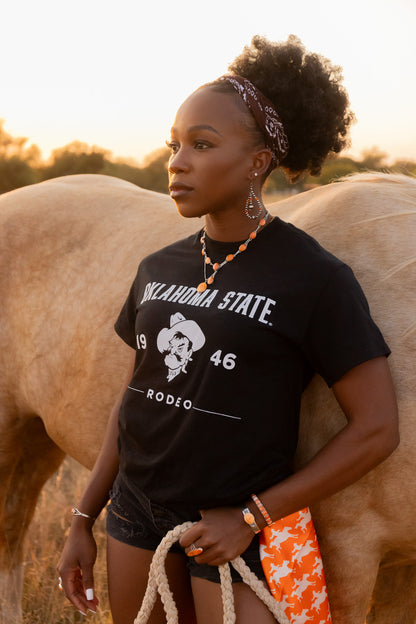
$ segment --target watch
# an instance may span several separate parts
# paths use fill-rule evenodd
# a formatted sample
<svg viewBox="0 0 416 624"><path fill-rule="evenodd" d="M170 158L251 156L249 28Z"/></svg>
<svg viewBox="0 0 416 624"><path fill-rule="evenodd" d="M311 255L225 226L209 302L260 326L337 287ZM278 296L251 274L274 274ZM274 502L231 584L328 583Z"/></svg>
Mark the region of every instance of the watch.
<svg viewBox="0 0 416 624"><path fill-rule="evenodd" d="M242 512L245 523L249 525L252 531L256 534L260 532L261 530L256 523L254 514L252 513L248 507L244 507L246 508L242 508Z"/></svg>

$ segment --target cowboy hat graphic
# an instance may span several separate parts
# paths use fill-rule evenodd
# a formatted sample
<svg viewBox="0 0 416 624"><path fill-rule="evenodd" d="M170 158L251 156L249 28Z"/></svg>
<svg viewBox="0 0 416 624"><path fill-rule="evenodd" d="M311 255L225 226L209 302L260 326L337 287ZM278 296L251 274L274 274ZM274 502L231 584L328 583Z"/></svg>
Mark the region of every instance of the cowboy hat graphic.
<svg viewBox="0 0 416 624"><path fill-rule="evenodd" d="M205 336L197 323L192 320L188 320L180 313L176 313L170 316L170 327L161 329L157 337L157 347L160 353L165 354L164 362L168 369L167 379L170 381L182 372L187 373L186 367L188 362L192 360L192 354L196 351L202 348L205 343Z"/></svg>

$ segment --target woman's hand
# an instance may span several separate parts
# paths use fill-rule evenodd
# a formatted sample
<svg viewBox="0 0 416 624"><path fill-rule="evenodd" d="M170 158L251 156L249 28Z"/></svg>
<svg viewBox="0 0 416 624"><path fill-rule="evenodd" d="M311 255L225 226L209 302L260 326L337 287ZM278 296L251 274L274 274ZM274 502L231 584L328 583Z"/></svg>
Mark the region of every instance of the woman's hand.
<svg viewBox="0 0 416 624"><path fill-rule="evenodd" d="M93 595L94 581L93 576L93 568L97 554L96 544L92 532L92 522L82 518L74 518L67 541L66 542L57 568L60 578L61 585L66 596L80 612L86 615L88 610L95 612L99 602L97 598ZM87 590L89 595L87 600Z"/></svg>
<svg viewBox="0 0 416 624"><path fill-rule="evenodd" d="M201 511L202 519L185 532L180 540L180 545L188 552L192 543L198 548L203 548L203 552L195 557L196 562L216 566L221 565L232 560L243 553L248 547L254 537L254 533L244 521L241 509L234 507L225 507Z"/></svg>

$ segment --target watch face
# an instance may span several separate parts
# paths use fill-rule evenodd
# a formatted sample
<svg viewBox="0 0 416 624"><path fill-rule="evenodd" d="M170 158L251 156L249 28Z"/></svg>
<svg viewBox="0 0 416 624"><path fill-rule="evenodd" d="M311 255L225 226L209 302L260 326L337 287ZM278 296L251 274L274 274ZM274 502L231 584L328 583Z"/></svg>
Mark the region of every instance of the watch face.
<svg viewBox="0 0 416 624"><path fill-rule="evenodd" d="M245 513L244 515L244 519L246 523L251 524L253 523L255 519L253 514L251 513Z"/></svg>

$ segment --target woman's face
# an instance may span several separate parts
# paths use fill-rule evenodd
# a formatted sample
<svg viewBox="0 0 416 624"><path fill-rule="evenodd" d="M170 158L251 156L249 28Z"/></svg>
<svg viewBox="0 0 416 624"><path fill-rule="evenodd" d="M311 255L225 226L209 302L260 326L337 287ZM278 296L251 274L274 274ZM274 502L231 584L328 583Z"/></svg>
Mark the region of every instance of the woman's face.
<svg viewBox="0 0 416 624"><path fill-rule="evenodd" d="M251 135L244 125L245 114L240 108L232 95L217 92L209 88L204 88L191 95L179 108L171 131L169 169L169 191L181 215L188 217L193 217L233 210L243 210L248 193L251 175L253 171L253 157L256 152Z"/></svg>

